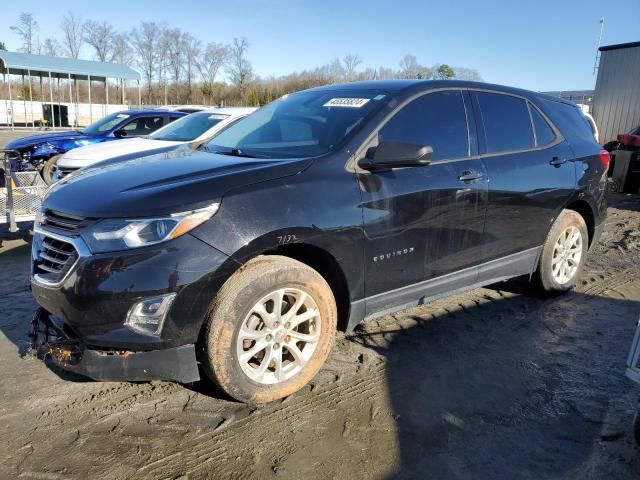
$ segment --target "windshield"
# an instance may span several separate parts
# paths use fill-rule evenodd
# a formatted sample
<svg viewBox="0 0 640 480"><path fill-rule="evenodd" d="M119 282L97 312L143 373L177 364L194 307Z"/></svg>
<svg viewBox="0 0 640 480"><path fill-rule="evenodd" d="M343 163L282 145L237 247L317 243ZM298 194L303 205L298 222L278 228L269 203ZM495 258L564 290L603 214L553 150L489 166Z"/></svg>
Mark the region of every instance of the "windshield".
<svg viewBox="0 0 640 480"><path fill-rule="evenodd" d="M331 152L340 146L351 133L382 106L386 97L383 91L361 90L349 90L316 90L302 92L286 96L269 104L216 136L206 147L210 151L241 156L254 156L270 158L285 158L319 156Z"/></svg>
<svg viewBox="0 0 640 480"><path fill-rule="evenodd" d="M175 121L151 134L149 138L156 140L175 141L181 141L186 142L194 140L206 132L221 121L228 117L228 115L218 114L207 112L198 112L186 116Z"/></svg>
<svg viewBox="0 0 640 480"><path fill-rule="evenodd" d="M102 118L86 127L82 132L88 135L98 135L103 134L109 131L124 120L130 117L129 115L122 113L113 113Z"/></svg>

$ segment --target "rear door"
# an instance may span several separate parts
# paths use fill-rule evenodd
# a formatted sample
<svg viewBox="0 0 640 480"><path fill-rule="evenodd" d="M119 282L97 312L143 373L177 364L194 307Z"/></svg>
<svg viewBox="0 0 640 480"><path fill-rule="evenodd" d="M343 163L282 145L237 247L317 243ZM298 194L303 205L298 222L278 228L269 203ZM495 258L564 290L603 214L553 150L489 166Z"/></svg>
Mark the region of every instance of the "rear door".
<svg viewBox="0 0 640 480"><path fill-rule="evenodd" d="M544 242L549 229L559 210L572 195L575 188L575 169L572 152L560 133L531 101L519 96L495 92L475 91L471 93L478 123L479 148L490 180L485 231L485 257L489 261L509 257L486 271L485 277L492 278L519 274L529 271L537 259L538 249ZM487 280L483 277L481 268L479 280Z"/></svg>
<svg viewBox="0 0 640 480"><path fill-rule="evenodd" d="M471 158L476 146L470 140L468 121L468 98L464 92L457 90L444 90L425 94L411 101L397 112L378 132L377 142L389 141L431 146L433 150L432 162L426 166L393 169L359 174L366 239L366 291L368 295L367 308L369 312L415 301L424 293L424 286L415 284L467 268L466 282L475 282L475 266L482 248L485 208L488 183L482 160ZM391 296L383 294L390 291L396 291Z"/></svg>

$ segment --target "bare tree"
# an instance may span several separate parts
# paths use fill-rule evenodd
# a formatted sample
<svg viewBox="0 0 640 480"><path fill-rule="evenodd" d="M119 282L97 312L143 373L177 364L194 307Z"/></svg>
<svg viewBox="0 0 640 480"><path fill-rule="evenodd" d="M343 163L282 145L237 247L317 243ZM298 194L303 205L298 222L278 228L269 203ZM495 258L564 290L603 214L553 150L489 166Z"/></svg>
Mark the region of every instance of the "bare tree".
<svg viewBox="0 0 640 480"><path fill-rule="evenodd" d="M197 66L204 83L204 87L209 94L208 97L212 94L216 78L219 72L229 59L230 53L229 47L226 45L212 42L208 44L198 59Z"/></svg>
<svg viewBox="0 0 640 480"><path fill-rule="evenodd" d="M112 61L118 63L125 65L131 65L133 62L133 51L126 33L116 33L113 38Z"/></svg>
<svg viewBox="0 0 640 480"><path fill-rule="evenodd" d="M248 39L244 38L234 38L233 43L230 48L230 62L227 69L231 82L238 88L241 101L244 105L246 88L253 76L253 72L252 65L246 57L249 45Z"/></svg>
<svg viewBox="0 0 640 480"><path fill-rule="evenodd" d="M185 32L182 36L182 41L185 58L185 72L188 90L187 102L190 103L192 96L192 84L195 78L197 67L197 63L201 50L201 42L190 34Z"/></svg>
<svg viewBox="0 0 640 480"><path fill-rule="evenodd" d="M60 56L62 52L62 47L58 41L49 37L47 37L42 44L41 48L42 54L50 56Z"/></svg>
<svg viewBox="0 0 640 480"><path fill-rule="evenodd" d="M361 57L356 53L348 53L343 57L343 61L345 73L347 81L353 81L355 77L356 73L356 69L363 61Z"/></svg>
<svg viewBox="0 0 640 480"><path fill-rule="evenodd" d="M139 28L134 28L130 34L131 44L135 52L138 65L142 70L147 87L147 102L151 104L152 82L155 77L157 69L157 46L160 41L160 30L157 24L153 22L142 22Z"/></svg>
<svg viewBox="0 0 640 480"><path fill-rule="evenodd" d="M166 31L166 36L168 43L168 67L171 71L172 78L175 89L175 102L179 103L178 97L179 91L179 84L182 77L182 73L184 69L184 64L185 58L182 41L182 32L178 29L174 29Z"/></svg>
<svg viewBox="0 0 640 480"><path fill-rule="evenodd" d="M455 74L455 78L461 80L475 81L482 82L483 80L481 76L477 70L468 68L460 67L453 67Z"/></svg>
<svg viewBox="0 0 640 480"><path fill-rule="evenodd" d="M331 80L335 82L343 80L345 76L345 70L339 58L335 57L329 66L329 73Z"/></svg>
<svg viewBox="0 0 640 480"><path fill-rule="evenodd" d="M399 64L400 68L400 74L401 78L410 79L426 79L431 78L432 74L431 70L429 68L419 64L415 56L411 54L406 54L402 59Z"/></svg>
<svg viewBox="0 0 640 480"><path fill-rule="evenodd" d="M75 59L79 58L80 51L84 41L84 23L81 17L76 15L72 12L68 12L64 17L61 25L63 32L63 44L68 56Z"/></svg>
<svg viewBox="0 0 640 480"><path fill-rule="evenodd" d="M114 44L114 38L116 34L114 27L110 24L104 21L100 22L94 21L87 21L84 30L84 39L95 51L95 58L102 62L107 62L113 60Z"/></svg>
<svg viewBox="0 0 640 480"><path fill-rule="evenodd" d="M16 33L22 40L23 44L20 50L29 54L35 53L35 48L34 39L35 31L39 28L37 22L31 13L21 13L18 20L18 24L10 27L10 29Z"/></svg>
<svg viewBox="0 0 640 480"><path fill-rule="evenodd" d="M170 45L170 39L171 31L165 24L159 25L159 40L157 43L157 74L160 87L162 91L164 104L168 103L167 94L167 81L166 74L169 67Z"/></svg>

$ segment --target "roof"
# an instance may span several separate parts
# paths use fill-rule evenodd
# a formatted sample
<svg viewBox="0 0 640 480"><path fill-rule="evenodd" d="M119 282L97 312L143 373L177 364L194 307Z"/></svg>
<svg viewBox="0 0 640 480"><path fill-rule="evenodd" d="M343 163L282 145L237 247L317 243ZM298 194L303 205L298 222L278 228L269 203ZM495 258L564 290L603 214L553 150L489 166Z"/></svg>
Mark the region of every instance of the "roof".
<svg viewBox="0 0 640 480"><path fill-rule="evenodd" d="M410 93L440 88L450 88L491 90L499 92L510 93L528 98L545 98L557 102L564 103L575 106L574 103L559 97L551 96L543 93L490 83L461 80L423 80L415 79L413 80L380 80L362 81L339 84L332 84L316 87L310 90L343 90L347 91L352 90L372 90L385 91L393 94L401 92L406 92Z"/></svg>
<svg viewBox="0 0 640 480"><path fill-rule="evenodd" d="M633 42L617 44L599 47L599 51L607 51L621 49L637 47L640 47L640 41L638 42Z"/></svg>
<svg viewBox="0 0 640 480"><path fill-rule="evenodd" d="M247 115L259 109L256 107L218 107L205 110L208 112L220 114L232 115L236 116Z"/></svg>
<svg viewBox="0 0 640 480"><path fill-rule="evenodd" d="M103 80L107 78L112 78L132 80L140 80L140 74L128 66L120 64L75 59L71 58L37 55L0 50L0 57L2 70L8 70L10 74L25 75L29 74L38 76L51 74L53 78L66 78L70 75L73 79L86 79L90 76L96 80Z"/></svg>

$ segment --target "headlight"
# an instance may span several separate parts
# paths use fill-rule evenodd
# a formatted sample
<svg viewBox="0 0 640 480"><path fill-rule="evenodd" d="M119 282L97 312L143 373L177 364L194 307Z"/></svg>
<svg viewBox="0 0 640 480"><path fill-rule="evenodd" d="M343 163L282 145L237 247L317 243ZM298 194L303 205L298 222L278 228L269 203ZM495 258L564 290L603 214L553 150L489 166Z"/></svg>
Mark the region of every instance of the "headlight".
<svg viewBox="0 0 640 480"><path fill-rule="evenodd" d="M190 231L210 218L216 213L219 207L219 203L215 203L205 208L174 214L164 217L137 219L108 219L100 221L81 234L92 253L102 253L152 245L176 238Z"/></svg>

